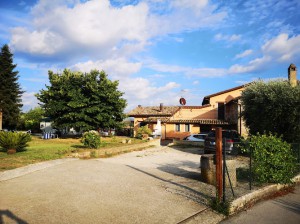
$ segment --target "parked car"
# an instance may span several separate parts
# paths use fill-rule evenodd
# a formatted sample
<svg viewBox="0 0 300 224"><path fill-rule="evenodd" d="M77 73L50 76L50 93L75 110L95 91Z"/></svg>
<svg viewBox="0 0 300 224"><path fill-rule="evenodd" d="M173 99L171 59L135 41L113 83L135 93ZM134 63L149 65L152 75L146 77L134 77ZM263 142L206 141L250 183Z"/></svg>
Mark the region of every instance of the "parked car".
<svg viewBox="0 0 300 224"><path fill-rule="evenodd" d="M193 141L204 142L205 138L206 138L207 134L194 134L190 135L184 138L183 140L189 141Z"/></svg>
<svg viewBox="0 0 300 224"><path fill-rule="evenodd" d="M223 153L225 149L225 152L231 154L236 154L237 152L238 145L237 143L241 141L240 136L237 131L233 130L222 130L222 137ZM215 153L216 149L215 136L215 132L214 130L210 132L209 132L205 140L204 145L204 153Z"/></svg>

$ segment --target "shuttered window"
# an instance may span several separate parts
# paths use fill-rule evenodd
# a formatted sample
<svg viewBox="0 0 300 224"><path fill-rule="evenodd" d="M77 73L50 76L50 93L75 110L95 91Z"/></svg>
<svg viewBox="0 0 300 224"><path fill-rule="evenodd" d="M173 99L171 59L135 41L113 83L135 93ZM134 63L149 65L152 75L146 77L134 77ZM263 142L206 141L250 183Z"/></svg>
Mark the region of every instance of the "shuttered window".
<svg viewBox="0 0 300 224"><path fill-rule="evenodd" d="M185 132L190 132L190 124L185 124Z"/></svg>
<svg viewBox="0 0 300 224"><path fill-rule="evenodd" d="M180 132L180 124L175 124L175 130L176 132Z"/></svg>

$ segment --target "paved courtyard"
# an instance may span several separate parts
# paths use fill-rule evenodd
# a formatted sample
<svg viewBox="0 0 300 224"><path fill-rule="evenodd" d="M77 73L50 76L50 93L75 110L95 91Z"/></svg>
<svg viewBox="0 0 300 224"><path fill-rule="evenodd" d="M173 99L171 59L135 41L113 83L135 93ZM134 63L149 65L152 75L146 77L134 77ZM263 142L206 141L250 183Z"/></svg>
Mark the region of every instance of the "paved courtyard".
<svg viewBox="0 0 300 224"><path fill-rule="evenodd" d="M199 161L200 157L197 149L191 149L190 153L167 147L159 147L138 152L134 152L106 159L82 160L72 160L33 172L11 179L0 181L0 223L177 223L196 213L201 212L202 216L195 219L191 219L186 222L191 224L196 220L202 223L217 223L224 217L213 212L206 206L211 195L214 195L214 187L205 186L200 182Z"/></svg>

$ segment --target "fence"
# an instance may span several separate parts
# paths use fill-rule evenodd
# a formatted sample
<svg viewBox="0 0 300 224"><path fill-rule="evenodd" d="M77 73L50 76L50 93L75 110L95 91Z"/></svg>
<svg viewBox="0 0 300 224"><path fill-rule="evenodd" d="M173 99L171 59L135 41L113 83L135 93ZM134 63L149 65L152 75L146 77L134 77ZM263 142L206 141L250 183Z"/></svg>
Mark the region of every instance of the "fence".
<svg viewBox="0 0 300 224"><path fill-rule="evenodd" d="M268 184L262 184L256 181L255 175L253 171L253 152L241 152L241 146L245 143L236 142L232 145L234 149L231 154L223 153L223 201L230 201L236 198L251 192L260 188ZM291 143L292 152L296 159L297 171L295 172L300 172L300 143ZM223 152L225 150L223 146Z"/></svg>

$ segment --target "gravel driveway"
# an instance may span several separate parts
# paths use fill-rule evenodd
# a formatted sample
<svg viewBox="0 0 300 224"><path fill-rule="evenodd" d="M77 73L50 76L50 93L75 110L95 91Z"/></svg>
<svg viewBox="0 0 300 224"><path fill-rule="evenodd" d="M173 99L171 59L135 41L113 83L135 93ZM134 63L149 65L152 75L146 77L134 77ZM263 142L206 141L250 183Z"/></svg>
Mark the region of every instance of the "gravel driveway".
<svg viewBox="0 0 300 224"><path fill-rule="evenodd" d="M15 178L0 182L0 223L124 223L177 223L200 211L204 211L202 218L198 217L194 221L205 223L218 223L223 217L209 210L206 206L208 201L215 191L213 187L206 187L203 192L204 184L200 182L199 162L200 156L196 149L190 149L192 153L190 153L167 147L159 147L138 152L134 152L106 159L82 160L69 161ZM194 223L192 218L188 223Z"/></svg>

